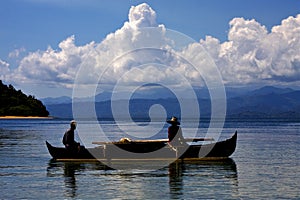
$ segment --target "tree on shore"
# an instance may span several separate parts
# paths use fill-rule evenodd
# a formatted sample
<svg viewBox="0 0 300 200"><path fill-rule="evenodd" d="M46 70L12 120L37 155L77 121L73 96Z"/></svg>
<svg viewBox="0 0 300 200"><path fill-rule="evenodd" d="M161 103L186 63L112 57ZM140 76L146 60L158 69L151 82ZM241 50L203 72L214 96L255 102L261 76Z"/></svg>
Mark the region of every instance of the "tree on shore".
<svg viewBox="0 0 300 200"><path fill-rule="evenodd" d="M0 79L0 116L35 116L46 117L50 114L49 113L46 108L41 101L36 99L34 96L30 95L28 96L21 91L22 90L17 90L11 85L4 85Z"/></svg>

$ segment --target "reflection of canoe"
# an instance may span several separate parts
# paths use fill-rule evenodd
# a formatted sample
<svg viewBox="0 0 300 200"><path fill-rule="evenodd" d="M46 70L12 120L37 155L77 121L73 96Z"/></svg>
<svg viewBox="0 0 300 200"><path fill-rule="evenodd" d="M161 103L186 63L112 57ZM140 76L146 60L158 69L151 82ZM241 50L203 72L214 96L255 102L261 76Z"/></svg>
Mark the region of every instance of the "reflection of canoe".
<svg viewBox="0 0 300 200"><path fill-rule="evenodd" d="M189 171L189 172L191 176L192 171L196 172L200 169L202 174L215 174L213 173L220 174L227 174L223 177L237 178L237 168L236 164L234 160L230 158L225 158L227 159L217 160L182 160L184 161L178 160L168 165L169 169L170 175L174 174L175 176L173 177L177 178L177 176L182 174L185 171Z"/></svg>
<svg viewBox="0 0 300 200"><path fill-rule="evenodd" d="M167 165L163 168L168 168L171 173L168 175L173 175L175 172L177 176L179 170L199 170L199 166L201 166L201 171L207 170L216 172L218 170L223 172L226 171L232 174L235 178L237 175L237 169L236 164L234 160L230 158L219 160L178 160ZM101 171L105 171L105 174L110 173L106 171L115 169L111 168L100 162L84 162L79 161L69 162L62 162L51 159L48 164L47 171L47 176L52 177L61 176L60 170L62 170L65 177L76 176L74 175L79 174L75 172L94 171L94 170Z"/></svg>
<svg viewBox="0 0 300 200"><path fill-rule="evenodd" d="M46 141L47 146L48 150L52 157L56 160L66 160L64 161L73 160L93 160L97 159L101 161L102 160L120 160L124 159L128 160L133 159L133 160L140 159L142 160L173 159L221 159L228 158L235 151L237 139L237 131L231 138L224 141L217 142L206 144L192 144L185 148L180 153L180 147L171 146L165 141L160 140L148 142L139 140L139 141L114 142L106 143L98 147L92 148L84 148L83 146L79 152L70 151L64 148L60 147L54 147Z"/></svg>

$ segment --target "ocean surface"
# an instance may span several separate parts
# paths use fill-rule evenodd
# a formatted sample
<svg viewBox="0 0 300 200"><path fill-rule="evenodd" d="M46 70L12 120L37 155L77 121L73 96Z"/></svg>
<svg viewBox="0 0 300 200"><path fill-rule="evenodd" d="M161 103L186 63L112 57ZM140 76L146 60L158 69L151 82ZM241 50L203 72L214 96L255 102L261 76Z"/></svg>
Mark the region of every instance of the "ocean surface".
<svg viewBox="0 0 300 200"><path fill-rule="evenodd" d="M114 170L98 163L86 163L56 162L51 159L45 144L46 140L56 146L62 146L61 142L63 134L69 126L69 120L45 119L8 120L0 119L0 199L300 199L300 120L250 120L246 121L230 120L226 122L219 140L229 138L237 129L238 139L236 151L229 160L218 162L213 161L181 162L173 163L160 169L150 171L138 169ZM104 137L97 135L97 129L94 122L78 122L77 140L89 147L93 146L92 141L100 141ZM111 121L102 121L100 126L110 140L117 139L127 134L121 134L117 125ZM166 138L167 125L163 125L158 134L154 135L153 138ZM198 132L205 135L209 123L203 120L200 125ZM124 122L123 126L127 127L129 131L138 132L137 124L133 124ZM189 136L189 128L193 122L181 125L185 128L185 136ZM159 122L152 124L154 130L161 125ZM147 122L140 122L140 125L147 125Z"/></svg>

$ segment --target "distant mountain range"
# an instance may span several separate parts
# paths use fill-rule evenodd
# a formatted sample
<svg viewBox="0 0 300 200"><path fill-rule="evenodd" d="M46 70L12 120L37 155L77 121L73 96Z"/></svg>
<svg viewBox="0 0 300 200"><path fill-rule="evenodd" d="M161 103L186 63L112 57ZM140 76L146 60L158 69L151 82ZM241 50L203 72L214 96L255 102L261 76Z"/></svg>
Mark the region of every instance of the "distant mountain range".
<svg viewBox="0 0 300 200"><path fill-rule="evenodd" d="M271 86L266 86L261 88L253 90L238 89L232 88L226 88L227 102L227 118L279 118L300 119L300 90L296 90L288 88L279 88ZM155 104L161 104L165 109L168 116L174 115L181 116L180 104L173 93L165 88L151 88L147 90L136 91L132 96L129 105L129 111L132 118L149 118L149 108ZM89 117L90 111L86 110L95 99L95 106L98 118L112 118L111 103L111 93L106 92L96 95L95 97L75 99L74 107L81 109L80 114L83 117ZM59 97L57 98L46 98L41 100L46 106L51 116L62 118L72 118L72 99L69 97ZM197 95L201 117L210 117L211 104L208 89L195 89ZM184 95L185 99L181 100L186 106L186 110L192 114L194 110L190 105L192 105L191 99L188 95ZM124 103L126 106L126 100L120 99L113 100L114 105L120 110L124 110ZM122 111L118 113L122 116Z"/></svg>

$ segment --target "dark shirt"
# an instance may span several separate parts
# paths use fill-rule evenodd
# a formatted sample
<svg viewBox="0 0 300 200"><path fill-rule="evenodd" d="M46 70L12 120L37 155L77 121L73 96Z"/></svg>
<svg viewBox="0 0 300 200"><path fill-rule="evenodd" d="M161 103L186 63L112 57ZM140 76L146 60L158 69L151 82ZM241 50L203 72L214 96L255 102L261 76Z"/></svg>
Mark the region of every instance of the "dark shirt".
<svg viewBox="0 0 300 200"><path fill-rule="evenodd" d="M182 132L180 127L176 125L171 125L168 129L168 138L170 143L174 138L176 135L176 139L177 138L183 139Z"/></svg>
<svg viewBox="0 0 300 200"><path fill-rule="evenodd" d="M78 146L78 144L74 139L74 130L70 129L66 131L63 138L63 144L67 147L71 147Z"/></svg>

